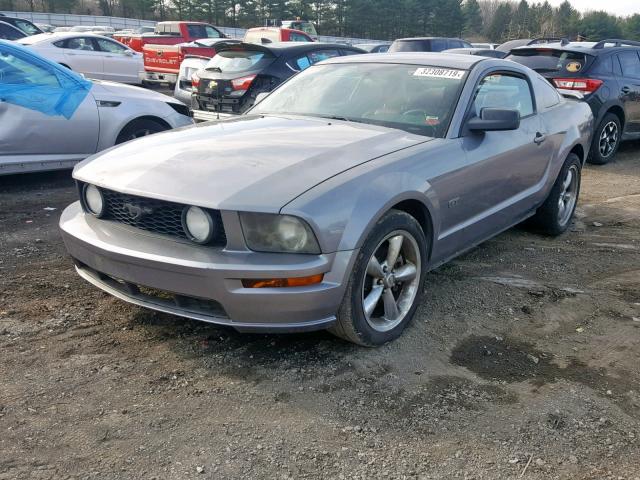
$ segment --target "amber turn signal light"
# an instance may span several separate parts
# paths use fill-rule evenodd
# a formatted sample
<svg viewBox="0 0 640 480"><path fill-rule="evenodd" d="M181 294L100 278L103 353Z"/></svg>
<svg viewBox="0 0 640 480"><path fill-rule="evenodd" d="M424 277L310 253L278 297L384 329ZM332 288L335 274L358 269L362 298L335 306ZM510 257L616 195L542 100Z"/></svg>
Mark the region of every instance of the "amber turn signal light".
<svg viewBox="0 0 640 480"><path fill-rule="evenodd" d="M242 282L243 287L248 288L276 288L297 287L318 284L322 282L324 274L317 274L312 276L291 278L271 279L243 279Z"/></svg>

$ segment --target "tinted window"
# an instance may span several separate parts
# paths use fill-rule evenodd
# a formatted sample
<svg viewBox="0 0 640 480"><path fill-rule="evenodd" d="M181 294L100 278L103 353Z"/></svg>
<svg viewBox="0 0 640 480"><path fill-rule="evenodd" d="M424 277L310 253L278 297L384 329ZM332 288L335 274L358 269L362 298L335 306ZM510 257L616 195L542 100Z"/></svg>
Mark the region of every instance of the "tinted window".
<svg viewBox="0 0 640 480"><path fill-rule="evenodd" d="M353 50L342 49L344 50L341 50L342 54L342 55L346 56L351 55L355 55L361 53Z"/></svg>
<svg viewBox="0 0 640 480"><path fill-rule="evenodd" d="M635 78L640 78L640 59L636 52L623 52L618 54L618 58L619 58L622 69L623 76L627 76Z"/></svg>
<svg viewBox="0 0 640 480"><path fill-rule="evenodd" d="M388 51L390 46L388 45L383 45L379 46L374 49L374 53L384 53Z"/></svg>
<svg viewBox="0 0 640 480"><path fill-rule="evenodd" d="M464 43L462 41L458 40L450 40L449 43L449 48L462 48L464 47Z"/></svg>
<svg viewBox="0 0 640 480"><path fill-rule="evenodd" d="M447 49L447 41L443 39L434 39L430 41L430 50L434 52L439 52Z"/></svg>
<svg viewBox="0 0 640 480"><path fill-rule="evenodd" d="M569 76L578 74L584 70L593 58L592 56L580 53L564 51L542 47L540 48L531 48L512 50L510 54L506 58L524 65L541 73L553 73L557 72Z"/></svg>
<svg viewBox="0 0 640 480"><path fill-rule="evenodd" d="M340 56L338 50L332 50L327 49L325 50L321 50L310 52L307 55L311 63L314 64L327 59L335 57Z"/></svg>
<svg viewBox="0 0 640 480"><path fill-rule="evenodd" d="M350 121L390 127L428 136L442 137L446 131L466 76L466 71L440 68L395 64L359 63L355 64L327 64L313 66L295 76L271 94L253 109L250 113L291 113L311 116L344 118Z"/></svg>
<svg viewBox="0 0 640 480"><path fill-rule="evenodd" d="M306 36L298 33L292 32L290 32L290 41L299 42L307 42L311 40Z"/></svg>
<svg viewBox="0 0 640 480"><path fill-rule="evenodd" d="M592 69L593 74L594 73L606 75L613 75L613 56L610 55L605 57L599 57L596 61Z"/></svg>
<svg viewBox="0 0 640 480"><path fill-rule="evenodd" d="M0 38L8 40L15 40L19 39L24 38L25 34L9 25L0 23Z"/></svg>
<svg viewBox="0 0 640 480"><path fill-rule="evenodd" d="M29 62L9 53L2 52L0 55L0 84L17 84L26 85L60 87L58 79L52 70Z"/></svg>
<svg viewBox="0 0 640 480"><path fill-rule="evenodd" d="M394 41L388 51L391 52L410 52L429 51L430 48L428 40L403 40L399 41Z"/></svg>
<svg viewBox="0 0 640 480"><path fill-rule="evenodd" d="M128 50L122 45L116 42L99 38L101 39L95 39L101 51L112 53L123 53Z"/></svg>
<svg viewBox="0 0 640 480"><path fill-rule="evenodd" d="M477 89L474 101L474 107L476 115L480 116L481 108L494 108L513 109L519 111L521 117L525 117L533 113L533 102L529 85L527 81L522 78L503 74L491 74L484 78L479 85Z"/></svg>
<svg viewBox="0 0 640 480"><path fill-rule="evenodd" d="M85 37L81 37L77 38L73 38L69 39L64 42L64 48L76 50L91 51L95 51L96 49L93 42L91 38Z"/></svg>
<svg viewBox="0 0 640 480"><path fill-rule="evenodd" d="M264 52L253 51L249 50L227 50L219 53L208 62L205 69L210 70L220 69L221 72L241 72L251 70L256 70L262 68L267 65L273 60L273 56Z"/></svg>
<svg viewBox="0 0 640 480"><path fill-rule="evenodd" d="M210 25L190 24L187 26L189 37L192 38L220 38L220 33Z"/></svg>

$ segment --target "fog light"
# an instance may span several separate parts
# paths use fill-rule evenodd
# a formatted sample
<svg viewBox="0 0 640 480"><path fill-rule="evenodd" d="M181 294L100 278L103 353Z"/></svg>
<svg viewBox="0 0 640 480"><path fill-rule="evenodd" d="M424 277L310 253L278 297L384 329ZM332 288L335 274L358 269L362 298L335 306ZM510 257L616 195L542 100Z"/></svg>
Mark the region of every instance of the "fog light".
<svg viewBox="0 0 640 480"><path fill-rule="evenodd" d="M278 288L297 287L318 284L322 282L324 274L317 274L312 276L288 278L274 279L243 279L242 282L243 287L248 288Z"/></svg>
<svg viewBox="0 0 640 480"><path fill-rule="evenodd" d="M208 243L212 238L214 234L214 224L210 214L200 207L191 206L185 209L183 212L182 218L183 228L189 239L197 243L202 244Z"/></svg>
<svg viewBox="0 0 640 480"><path fill-rule="evenodd" d="M84 188L84 195L85 205L88 211L94 216L99 217L103 215L104 211L104 200L102 194L98 188L94 185L87 184Z"/></svg>

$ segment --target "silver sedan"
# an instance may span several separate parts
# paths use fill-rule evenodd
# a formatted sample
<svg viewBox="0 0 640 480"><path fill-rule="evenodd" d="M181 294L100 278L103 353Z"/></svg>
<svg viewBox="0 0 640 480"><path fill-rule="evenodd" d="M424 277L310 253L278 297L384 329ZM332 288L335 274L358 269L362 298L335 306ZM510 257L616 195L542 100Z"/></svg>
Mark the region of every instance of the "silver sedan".
<svg viewBox="0 0 640 480"><path fill-rule="evenodd" d="M64 239L81 277L121 299L153 309L249 331L277 332L326 329L345 339L369 347L396 339L411 320L422 297L426 272L527 218L541 232L557 236L568 228L578 199L581 169L589 149L592 115L587 105L563 99L540 75L513 62L467 55L407 53L340 57L309 68L281 86L241 117L137 140L81 163L73 173L80 186L80 201L69 206L59 220Z"/></svg>

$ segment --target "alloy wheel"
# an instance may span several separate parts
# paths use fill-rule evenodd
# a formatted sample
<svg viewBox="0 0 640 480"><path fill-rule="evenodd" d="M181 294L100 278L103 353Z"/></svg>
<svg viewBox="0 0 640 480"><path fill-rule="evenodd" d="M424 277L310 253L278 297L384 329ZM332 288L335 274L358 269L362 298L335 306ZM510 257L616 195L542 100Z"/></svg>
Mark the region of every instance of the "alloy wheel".
<svg viewBox="0 0 640 480"><path fill-rule="evenodd" d="M614 151L616 147L618 140L618 127L615 121L609 121L603 128L600 135L599 142L599 151L602 157L605 158L609 157Z"/></svg>
<svg viewBox="0 0 640 480"><path fill-rule="evenodd" d="M567 171L562 186L558 201L558 221L563 227L569 221L573 213L577 200L579 171L577 165L572 165Z"/></svg>
<svg viewBox="0 0 640 480"><path fill-rule="evenodd" d="M366 320L370 327L379 332L387 332L399 325L409 312L418 293L421 275L421 255L417 241L412 234L403 230L398 230L387 235L378 245L368 262L363 283L362 298L362 306Z"/></svg>

